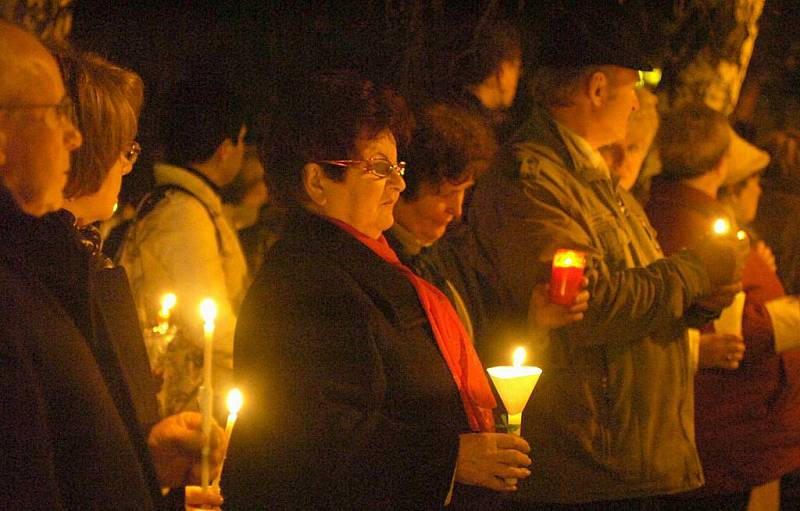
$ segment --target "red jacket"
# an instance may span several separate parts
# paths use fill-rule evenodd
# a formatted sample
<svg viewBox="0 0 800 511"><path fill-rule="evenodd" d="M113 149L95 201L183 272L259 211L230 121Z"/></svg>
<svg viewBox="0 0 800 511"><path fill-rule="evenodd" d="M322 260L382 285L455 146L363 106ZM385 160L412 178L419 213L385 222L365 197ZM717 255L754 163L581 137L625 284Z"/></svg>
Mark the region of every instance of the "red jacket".
<svg viewBox="0 0 800 511"><path fill-rule="evenodd" d="M738 370L700 369L695 377L696 439L707 484L702 491L711 494L723 494L737 492L777 478L800 467L800 350L776 354L771 321L764 303L785 294L778 276L752 251L745 262L742 282L746 297L741 330L747 350ZM668 255L697 241L710 231L713 220L720 216L730 216L730 212L716 200L702 192L678 183L654 182L647 212L664 252ZM710 324L704 331L714 331Z"/></svg>

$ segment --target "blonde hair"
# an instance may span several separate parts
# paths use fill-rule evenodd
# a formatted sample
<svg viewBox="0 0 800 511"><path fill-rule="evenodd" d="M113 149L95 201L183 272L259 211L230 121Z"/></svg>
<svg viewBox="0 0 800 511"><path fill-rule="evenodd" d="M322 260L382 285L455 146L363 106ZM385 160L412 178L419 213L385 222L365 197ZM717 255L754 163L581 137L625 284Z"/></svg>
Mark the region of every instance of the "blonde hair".
<svg viewBox="0 0 800 511"><path fill-rule="evenodd" d="M63 195L69 199L91 194L99 190L108 173L120 157L133 141L138 130L138 118L143 102L144 89L142 79L134 72L120 67L93 53L76 51L62 48L55 48L54 53L61 67L68 93L75 104L77 124L83 135L83 145L72 153L71 172Z"/></svg>

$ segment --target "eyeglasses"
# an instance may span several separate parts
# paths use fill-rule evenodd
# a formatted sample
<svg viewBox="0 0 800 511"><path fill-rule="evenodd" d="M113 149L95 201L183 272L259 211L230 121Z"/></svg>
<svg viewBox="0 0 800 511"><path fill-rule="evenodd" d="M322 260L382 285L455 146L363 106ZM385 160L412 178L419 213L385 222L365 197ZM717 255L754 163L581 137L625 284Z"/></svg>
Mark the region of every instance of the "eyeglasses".
<svg viewBox="0 0 800 511"><path fill-rule="evenodd" d="M134 140L131 144L130 148L122 152L123 157L130 165L134 165L138 158L138 157L141 152L141 147L139 143Z"/></svg>
<svg viewBox="0 0 800 511"><path fill-rule="evenodd" d="M351 167L362 164L366 164L366 170L379 178L388 178L395 172L400 176L405 175L406 162L401 161L395 165L384 159L373 159L369 160L323 160L317 161L317 163L343 167Z"/></svg>
<svg viewBox="0 0 800 511"><path fill-rule="evenodd" d="M65 95L59 103L55 104L32 104L28 105L24 104L14 104L0 105L0 110L18 110L42 108L53 108L60 119L64 120L68 120L74 124L76 123L76 118L74 105L69 95Z"/></svg>

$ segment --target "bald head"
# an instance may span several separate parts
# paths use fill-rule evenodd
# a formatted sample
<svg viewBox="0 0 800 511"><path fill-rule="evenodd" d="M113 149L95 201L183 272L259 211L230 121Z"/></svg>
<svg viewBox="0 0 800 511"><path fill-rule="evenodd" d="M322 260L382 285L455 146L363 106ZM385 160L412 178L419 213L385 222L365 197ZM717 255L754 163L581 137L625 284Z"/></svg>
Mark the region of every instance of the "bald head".
<svg viewBox="0 0 800 511"><path fill-rule="evenodd" d="M4 21L0 21L0 183L12 196L19 207L28 214L39 216L62 206L62 192L66 182L70 161L69 153L81 145L81 135L61 107L66 98L63 82L56 61L35 37Z"/></svg>
<svg viewBox="0 0 800 511"><path fill-rule="evenodd" d="M15 26L5 21L0 21L0 104L16 103L25 99L31 85L37 81L57 79L58 83L63 87L56 62L49 52L34 36Z"/></svg>

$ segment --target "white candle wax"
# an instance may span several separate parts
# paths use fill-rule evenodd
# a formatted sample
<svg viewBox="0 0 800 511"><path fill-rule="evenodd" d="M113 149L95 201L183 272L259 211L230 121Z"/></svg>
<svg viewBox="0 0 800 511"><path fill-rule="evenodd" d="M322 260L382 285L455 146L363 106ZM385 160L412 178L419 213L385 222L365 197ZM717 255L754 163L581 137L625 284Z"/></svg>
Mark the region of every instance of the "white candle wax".
<svg viewBox="0 0 800 511"><path fill-rule="evenodd" d="M200 390L201 394L200 402L202 414L202 429L205 439L201 454L201 486L205 492L210 484L210 468L209 464L211 427L213 404L212 371L213 342L217 310L215 302L209 298L202 301L200 308L204 323L204 348L203 371L203 385Z"/></svg>
<svg viewBox="0 0 800 511"><path fill-rule="evenodd" d="M227 405L229 412L226 423L225 434L226 432L226 441L230 442L231 435L238 416L238 412L242 406L243 398L239 389L233 389L228 393L227 400ZM223 462L218 475L213 484L213 488L218 488L220 483L225 458L223 458ZM227 456L227 448L225 457Z"/></svg>

